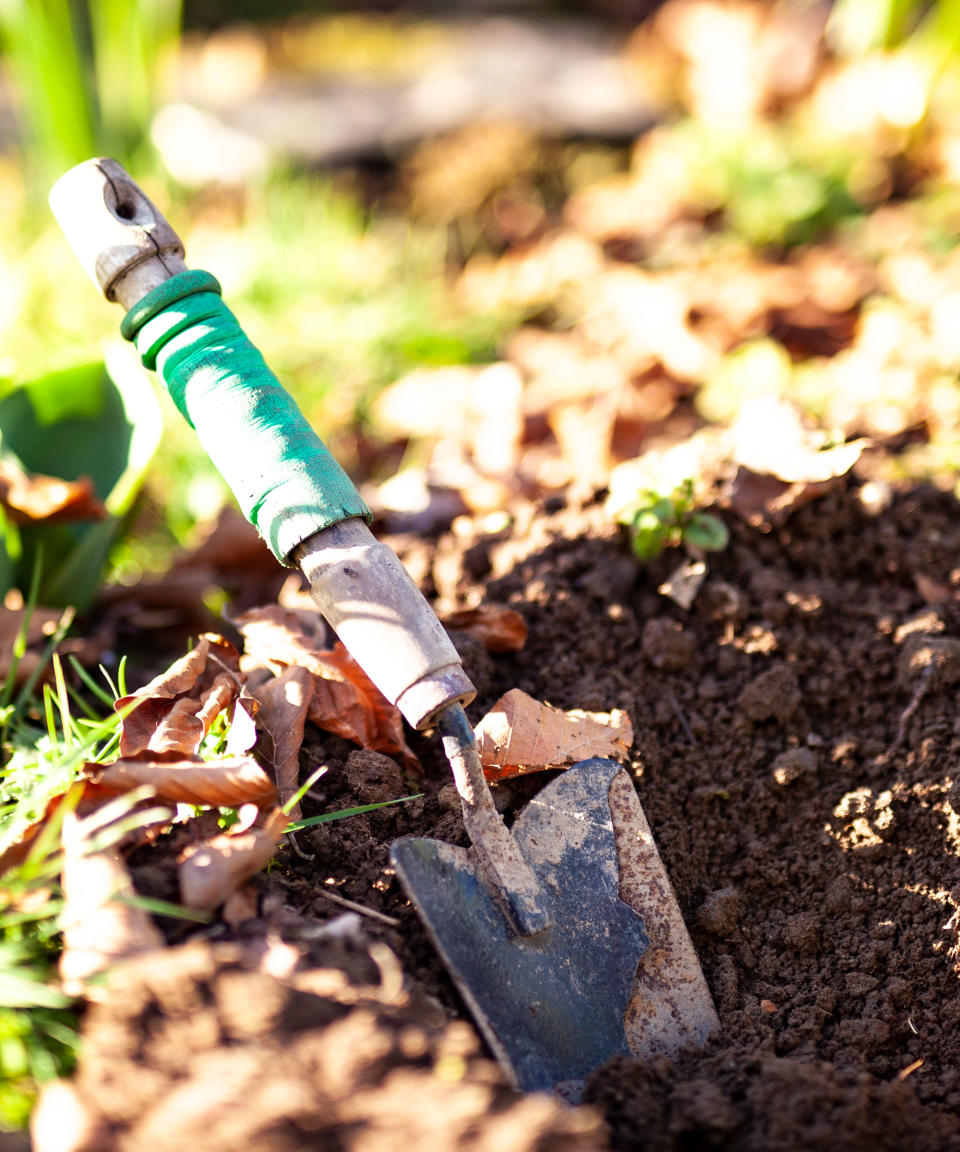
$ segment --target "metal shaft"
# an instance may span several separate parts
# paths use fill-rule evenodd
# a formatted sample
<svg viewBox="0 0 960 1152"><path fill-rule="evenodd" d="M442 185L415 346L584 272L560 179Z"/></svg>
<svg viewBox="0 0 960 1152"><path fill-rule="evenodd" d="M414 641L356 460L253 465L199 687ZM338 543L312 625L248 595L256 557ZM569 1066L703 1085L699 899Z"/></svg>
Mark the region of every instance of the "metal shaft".
<svg viewBox="0 0 960 1152"><path fill-rule="evenodd" d="M445 754L450 764L462 804L464 823L487 879L497 893L516 931L523 936L533 936L550 926L550 916L538 882L497 810L484 775L474 734L462 705L449 705L440 715L438 724Z"/></svg>

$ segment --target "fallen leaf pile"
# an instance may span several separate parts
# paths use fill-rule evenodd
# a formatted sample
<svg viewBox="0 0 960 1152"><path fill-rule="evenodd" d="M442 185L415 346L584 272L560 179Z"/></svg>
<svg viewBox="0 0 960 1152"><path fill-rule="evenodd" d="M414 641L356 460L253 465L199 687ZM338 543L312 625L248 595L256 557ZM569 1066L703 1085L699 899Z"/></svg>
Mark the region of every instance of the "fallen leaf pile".
<svg viewBox="0 0 960 1152"><path fill-rule="evenodd" d="M668 112L614 166L587 180L569 178L561 207L534 189L548 152L526 131L484 126L430 142L404 162L402 178L414 214L451 224L471 213L496 224L494 244L471 243L450 295L467 313L508 316L512 330L489 363L420 368L401 377L373 398L369 458L412 461L398 477L369 491L369 502L392 528L435 533L465 523L476 538L496 536L498 517L563 491L591 495L607 487L610 522L643 491L669 495L690 478L700 483L696 498L768 532L851 473L882 467L955 480L960 423L960 250L954 242L960 213L960 122L942 113L923 61L902 49L845 56L824 27L830 6L715 0L667 0L630 38L622 61ZM104 593L100 643L115 648L118 631L184 627L194 636L211 626L202 602L211 589L246 584L232 611L245 651L209 631L164 674L117 704L123 718L116 760L85 765L75 789L53 799L40 819L0 859L0 871L23 859L44 828L61 820L67 906L63 979L74 990L115 959L156 945L155 928L130 908L124 853L170 827L175 807L236 809L239 820L225 831L196 819L178 851L180 900L205 914L244 898L244 882L271 858L297 805L305 727L308 723L416 768L400 714L291 593L275 604L277 566L249 527L228 511L196 550L178 556L167 575ZM567 766L593 756L626 758L634 735L625 712L564 711L512 690L475 727L489 780ZM0 506L13 522L97 518L103 514L87 481L54 481L0 460ZM494 654L516 652L527 642L523 617L493 604L465 609L439 563L432 574L450 634L469 637ZM683 610L690 609L708 570L693 546L659 588ZM60 617L37 608L30 617L16 683L36 671ZM142 828L103 846L104 813L118 804ZM10 653L26 619L21 604L0 611L0 653ZM873 465L869 445L900 439L908 444ZM928 581L921 594L935 603L950 590Z"/></svg>
<svg viewBox="0 0 960 1152"><path fill-rule="evenodd" d="M702 423L726 428L747 403L765 398L792 406L803 421L839 446L915 432L901 459L870 462L870 468L950 479L954 472L960 415L955 382L960 366L960 254L956 244L960 136L952 92L919 47L844 55L826 21L831 6L774 4L760 0L667 0L629 39L623 65L667 112L634 142L625 171L576 182L556 213L522 191L538 150L526 148L524 177L506 193L540 205L534 224L521 234L500 229L501 245L469 255L455 285L464 310L519 318L492 363L417 369L379 393L373 407L379 440L416 448L401 484L390 482L369 497L388 522L415 523L397 494L418 492L418 521L443 528L465 508L476 516L504 508L513 496L602 487L614 467L688 435ZM750 521L775 525L847 469L818 449L829 476L779 477L791 490L750 480L737 504L751 504ZM471 134L448 138L447 151L472 162ZM438 147L432 143L412 165L418 172ZM738 461L762 477L777 471ZM516 150L512 137L503 142L504 157ZM496 230L496 206L484 220Z"/></svg>
<svg viewBox="0 0 960 1152"><path fill-rule="evenodd" d="M217 634L203 635L194 649L144 688L117 701L116 710L121 713L130 708L122 720L120 750L122 757L133 757L149 752L173 752L189 755L196 754L216 717L234 704L239 693L239 654L231 644Z"/></svg>
<svg viewBox="0 0 960 1152"><path fill-rule="evenodd" d="M242 897L242 885L271 859L298 806L282 809L298 787L300 751L307 719L365 747L390 753L412 768L418 762L404 740L400 713L383 698L341 646L326 651L304 628L299 613L275 605L246 613L239 624L247 643L245 656L219 634L203 634L191 651L140 690L115 702L121 716L119 754L111 763L85 763L76 784L48 804L46 812L0 858L0 872L23 861L51 821L60 821L61 863L66 904L61 972L64 987L70 995L96 994L89 980L114 962L162 943L149 915L136 903L124 856L137 845L157 839L174 818L176 809L235 809L239 819L225 831L210 835L203 820L183 825L177 873L181 906L207 914ZM230 721L224 746L208 750L211 731L221 717ZM50 621L36 613L32 626L42 632ZM10 628L19 626L22 617L8 610Z"/></svg>
<svg viewBox="0 0 960 1152"><path fill-rule="evenodd" d="M279 674L292 667L303 669L309 674L309 680L302 680L300 690L304 697L307 715L318 726L372 750L396 756L408 766L416 766L418 760L404 739L402 718L398 710L386 700L339 642L330 650L320 647L315 638L305 633L299 615L278 605L250 610L234 621L244 636L246 653L242 665L247 672L259 667L266 667Z"/></svg>

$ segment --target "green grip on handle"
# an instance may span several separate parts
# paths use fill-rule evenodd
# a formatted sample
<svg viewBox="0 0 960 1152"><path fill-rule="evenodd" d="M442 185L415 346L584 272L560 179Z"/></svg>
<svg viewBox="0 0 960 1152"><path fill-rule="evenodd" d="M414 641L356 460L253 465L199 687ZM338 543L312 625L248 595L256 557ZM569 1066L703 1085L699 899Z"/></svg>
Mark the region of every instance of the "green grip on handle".
<svg viewBox="0 0 960 1152"><path fill-rule="evenodd" d="M153 290L127 313L120 328L125 338L134 342L145 366L159 373L174 403L197 433L203 447L235 495L245 516L256 528L281 563L287 563L291 552L312 534L351 517L372 518L356 488L271 371L220 297L220 284L208 272L192 271L177 275Z"/></svg>

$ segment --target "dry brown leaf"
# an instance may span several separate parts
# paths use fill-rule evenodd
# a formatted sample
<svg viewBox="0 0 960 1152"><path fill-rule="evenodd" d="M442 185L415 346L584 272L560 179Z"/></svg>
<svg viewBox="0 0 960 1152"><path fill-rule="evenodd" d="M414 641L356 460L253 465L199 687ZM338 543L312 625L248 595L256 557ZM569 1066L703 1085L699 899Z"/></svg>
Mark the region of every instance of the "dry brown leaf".
<svg viewBox="0 0 960 1152"><path fill-rule="evenodd" d="M730 490L730 507L751 526L767 529L781 526L795 510L819 497L842 480L859 458L868 441L862 439L824 448L825 432L806 427L799 412L792 404L773 395L745 402L730 432L733 457L739 466Z"/></svg>
<svg viewBox="0 0 960 1152"><path fill-rule="evenodd" d="M188 907L212 912L227 900L230 895L270 861L289 819L279 808L274 808L266 817L262 825L234 836L223 834L204 844L191 846L185 850L178 869L181 902Z"/></svg>
<svg viewBox="0 0 960 1152"><path fill-rule="evenodd" d="M130 902L134 894L133 884L117 847L91 853L83 823L73 811L64 815L61 838L63 851L62 883L64 898L62 917L64 945L59 964L64 991L69 995L91 995L87 981L117 961L163 945L163 938L145 910Z"/></svg>
<svg viewBox="0 0 960 1152"><path fill-rule="evenodd" d="M192 547L181 552L173 559L172 570L207 569L215 573L239 573L249 580L252 571L259 576L267 573L276 576L277 563L257 531L235 507L227 505L220 513L215 523L203 526L203 538Z"/></svg>
<svg viewBox="0 0 960 1152"><path fill-rule="evenodd" d="M308 717L320 727L354 741L364 748L394 756L409 767L419 768L419 760L407 744L404 736L402 715L394 705L390 704L341 643L337 642L333 650L322 654L324 671L316 679Z"/></svg>
<svg viewBox="0 0 960 1152"><path fill-rule="evenodd" d="M242 662L244 669L265 664L280 672L286 667L298 665L307 669L314 677L314 689L308 717L321 728L355 742L364 748L395 756L413 768L420 763L404 739L402 717L398 709L387 700L338 641L332 650L320 649L302 632L296 615L276 605L249 610L234 621L244 636L246 656Z"/></svg>
<svg viewBox="0 0 960 1152"><path fill-rule="evenodd" d="M100 786L116 793L125 792L144 785L153 788L157 797L170 802L219 807L236 807L245 803L253 803L263 806L275 802L277 789L261 767L251 757L236 757L205 761L195 756L183 756L177 753L160 754L148 759L142 756L120 760L108 765L86 764L83 771L86 777Z"/></svg>
<svg viewBox="0 0 960 1152"><path fill-rule="evenodd" d="M119 711L132 704L136 705L122 720L120 752L124 758L149 752L174 751L187 755L196 753L217 714L233 705L239 691L239 656L233 645L217 634L207 633L202 636L193 650L140 690L118 700L114 707Z"/></svg>
<svg viewBox="0 0 960 1152"><path fill-rule="evenodd" d="M633 741L632 723L624 710L615 709L608 713L587 712L579 709L564 711L538 701L517 688L504 695L475 728L481 762L488 779L495 780L551 768L561 768L592 757L609 757L624 761Z"/></svg>
<svg viewBox="0 0 960 1152"><path fill-rule="evenodd" d="M416 436L431 437L459 445L481 475L500 476L513 473L517 466L524 425L522 406L523 382L517 369L510 363L498 362L486 365L454 366L418 370L397 381L378 395L376 402L377 421L389 432L399 437ZM464 498L469 500L469 492L463 492Z"/></svg>
<svg viewBox="0 0 960 1152"><path fill-rule="evenodd" d="M407 466L364 495L379 519L383 519L387 531L394 533L410 533L417 537L433 537L446 530L456 517L468 513L469 506L457 490L441 483L426 467ZM280 603L286 603L281 593Z"/></svg>
<svg viewBox="0 0 960 1152"><path fill-rule="evenodd" d="M314 692L314 678L307 669L293 664L257 690L256 697L260 705L257 717L257 723L264 736L260 746L263 757L273 769L280 800L282 806L297 791L299 780L299 753L303 740L305 723ZM299 821L301 813L299 803L290 809L288 814L291 821Z"/></svg>
<svg viewBox="0 0 960 1152"><path fill-rule="evenodd" d="M8 512L13 520L20 523L89 520L100 520L106 516L106 510L96 496L91 479L83 476L72 482L40 474L28 474L9 459L0 461L0 503Z"/></svg>
<svg viewBox="0 0 960 1152"><path fill-rule="evenodd" d="M660 365L675 379L699 383L717 362L717 351L691 325L689 292L684 278L662 272L647 272L631 265L615 265L597 276L591 284L590 304L580 323L584 338L598 348L611 350L629 375L641 375Z"/></svg>
<svg viewBox="0 0 960 1152"><path fill-rule="evenodd" d="M485 255L475 256L467 264L457 284L457 293L468 305L482 310L521 306L534 307L553 302L571 290L578 291L604 268L605 261L602 247L572 230L563 230L548 235L531 247L509 251L498 259Z"/></svg>
<svg viewBox="0 0 960 1152"><path fill-rule="evenodd" d="M525 647L527 636L527 626L525 620L518 612L502 606L490 604L449 613L441 618L441 623L449 630L465 632L481 642L488 651L500 653L521 651Z"/></svg>
<svg viewBox="0 0 960 1152"><path fill-rule="evenodd" d="M731 509L751 526L766 530L783 525L795 511L823 495L840 482L840 478L813 483L790 483L768 474L758 474L742 466L737 471L731 486L729 499Z"/></svg>
<svg viewBox="0 0 960 1152"><path fill-rule="evenodd" d="M220 673L208 690L201 692L199 697L186 696L176 699L147 740L146 747L140 749L136 754L171 752L187 755L197 752L213 721L222 712L226 712L236 700L238 693L238 679L231 673Z"/></svg>

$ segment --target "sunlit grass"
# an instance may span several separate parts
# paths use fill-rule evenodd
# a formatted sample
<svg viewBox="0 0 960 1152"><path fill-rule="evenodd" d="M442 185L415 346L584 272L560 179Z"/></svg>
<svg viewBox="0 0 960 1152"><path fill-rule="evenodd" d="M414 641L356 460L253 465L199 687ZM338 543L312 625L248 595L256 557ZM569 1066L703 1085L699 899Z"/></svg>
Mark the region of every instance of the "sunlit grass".
<svg viewBox="0 0 960 1152"><path fill-rule="evenodd" d="M63 900L59 885L59 830L66 811L76 805L80 793L72 787L84 762L107 759L117 746L121 716L109 710L105 720L97 710L111 709L117 688L106 676L109 691L76 665L85 694L69 685L61 661L52 655L53 684L43 683L39 696L33 696L29 683L14 694L15 660L3 688L2 767L0 771L0 851L6 851L20 841L38 819L47 818L21 860L11 862L0 878L0 1130L22 1128L27 1122L39 1085L69 1071L75 1060L79 1041L73 1001L60 990L56 977ZM61 797L55 811L50 811L51 800ZM131 803L124 797L121 802L128 811Z"/></svg>

